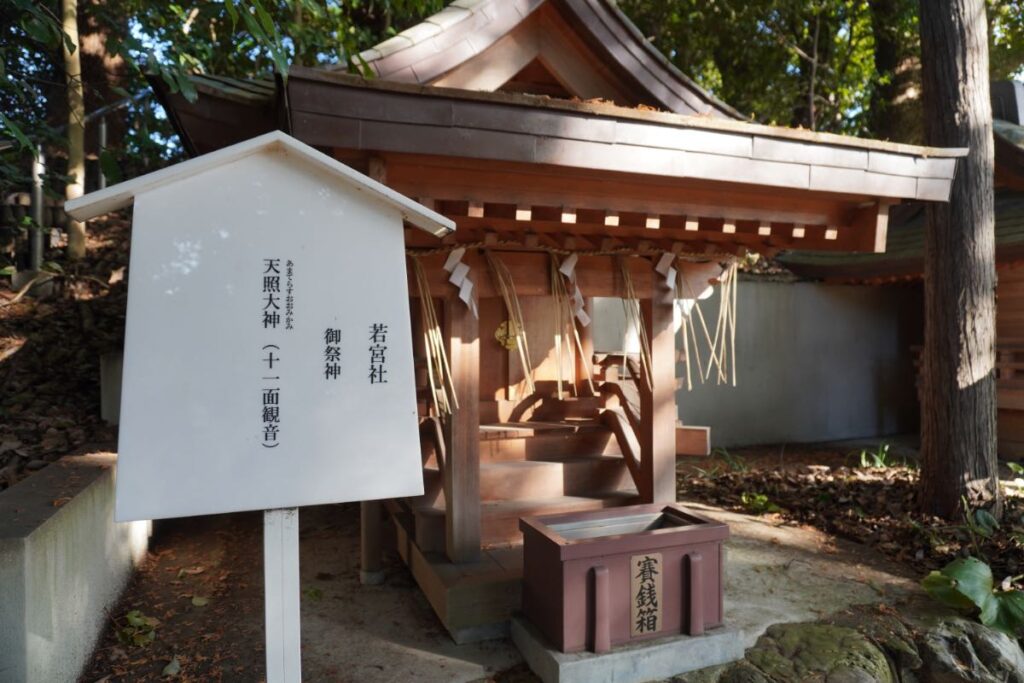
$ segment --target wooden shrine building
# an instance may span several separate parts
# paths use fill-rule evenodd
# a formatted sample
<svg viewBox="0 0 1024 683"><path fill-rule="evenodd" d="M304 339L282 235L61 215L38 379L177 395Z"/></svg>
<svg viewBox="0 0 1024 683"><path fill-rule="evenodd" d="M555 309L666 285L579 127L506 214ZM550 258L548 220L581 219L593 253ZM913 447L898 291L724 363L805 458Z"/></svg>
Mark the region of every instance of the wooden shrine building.
<svg viewBox="0 0 1024 683"><path fill-rule="evenodd" d="M363 53L373 78L354 77L344 69L293 68L287 79L242 81L207 75L193 77L200 98L193 104L152 81L189 153L200 154L277 127L453 219L458 230L442 241L409 228L410 292L420 377L425 497L385 503L398 529L399 549L445 626L459 642L498 633L519 601L521 558L518 518L528 515L676 499L677 379L690 371L678 354L690 342L673 327L674 301L692 265L713 265L698 289L712 282L734 283L737 258L791 249L878 253L885 249L889 208L905 200L946 201L960 150L932 149L752 124L689 80L651 47L610 0L457 0L438 14ZM624 297L647 345L629 363L594 357L586 319L592 297ZM373 570L378 517L364 506L364 569ZM681 450L707 452L707 430L682 428Z"/></svg>

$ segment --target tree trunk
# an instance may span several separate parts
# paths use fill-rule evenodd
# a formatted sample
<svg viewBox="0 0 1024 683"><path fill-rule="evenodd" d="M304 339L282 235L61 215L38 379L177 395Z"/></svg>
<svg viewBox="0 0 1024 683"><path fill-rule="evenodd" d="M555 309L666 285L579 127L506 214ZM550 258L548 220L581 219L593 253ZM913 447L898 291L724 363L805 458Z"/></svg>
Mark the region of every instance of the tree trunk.
<svg viewBox="0 0 1024 683"><path fill-rule="evenodd" d="M969 155L959 162L949 203L928 203L925 245L925 328L921 404L921 504L924 511L949 518L960 512L962 496L973 506L994 504L998 513L998 490L996 453L995 336L995 270L992 121L988 79L987 30L984 0L920 0L920 19L925 127L930 145L969 148Z"/></svg>
<svg viewBox="0 0 1024 683"><path fill-rule="evenodd" d="M872 30L874 41L875 82L871 93L869 115L872 137L915 144L924 143L923 118L920 91L920 61L916 48L915 32L909 29L908 25L916 10L914 0L873 0L870 4Z"/></svg>
<svg viewBox="0 0 1024 683"><path fill-rule="evenodd" d="M84 117L84 91L81 70L78 29L77 8L77 0L62 0L62 27L73 45L74 49L70 51L65 43L63 48L67 89L68 113L68 161L67 174L69 178L65 190L66 199L73 199L83 195L85 182ZM67 224L68 238L68 255L72 258L82 258L85 254L85 223L69 219Z"/></svg>

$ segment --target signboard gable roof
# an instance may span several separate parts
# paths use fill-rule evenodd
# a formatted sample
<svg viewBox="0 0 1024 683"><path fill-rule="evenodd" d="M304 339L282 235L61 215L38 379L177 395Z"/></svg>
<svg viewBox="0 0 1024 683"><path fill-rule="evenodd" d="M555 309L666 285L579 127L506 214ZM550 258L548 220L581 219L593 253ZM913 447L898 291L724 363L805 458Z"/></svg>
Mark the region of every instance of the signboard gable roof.
<svg viewBox="0 0 1024 683"><path fill-rule="evenodd" d="M210 169L226 165L254 154L277 152L292 155L319 168L343 183L397 209L405 221L425 231L440 237L455 230L454 222L336 160L280 131L273 131L251 139L106 188L67 202L65 206L67 213L77 220L85 220L123 208L131 204L136 195L186 178L193 177Z"/></svg>

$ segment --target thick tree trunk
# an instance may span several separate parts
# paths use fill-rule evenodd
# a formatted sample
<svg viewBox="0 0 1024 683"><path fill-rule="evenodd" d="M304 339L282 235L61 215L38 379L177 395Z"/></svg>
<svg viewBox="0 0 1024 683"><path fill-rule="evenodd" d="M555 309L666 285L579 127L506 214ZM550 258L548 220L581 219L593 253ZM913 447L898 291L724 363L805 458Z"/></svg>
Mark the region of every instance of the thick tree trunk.
<svg viewBox="0 0 1024 683"><path fill-rule="evenodd" d="M920 65L914 33L907 28L908 20L915 12L915 0L873 0L870 4L872 32L874 39L875 85L871 93L870 108L870 125L874 137L901 142L920 144L924 142L923 119L920 91Z"/></svg>
<svg viewBox="0 0 1024 683"><path fill-rule="evenodd" d="M920 0L923 90L926 131L930 145L969 148L969 155L960 161L949 203L930 203L927 208L927 228L925 246L925 345L923 357L921 416L922 457L920 498L924 511L952 518L960 509L961 496L974 505L998 504L996 447L995 344L995 259L993 189L993 146L988 77L987 32L984 0Z"/></svg>
<svg viewBox="0 0 1024 683"><path fill-rule="evenodd" d="M66 200L80 197L84 192L85 178L84 121L85 117L84 96L79 46L77 0L62 0L62 19L63 29L74 46L74 50L69 50L66 44L63 49L67 89L68 113L68 161L67 174L70 178L65 189ZM71 258L82 258L85 254L85 223L69 219L67 224L68 238L68 253Z"/></svg>

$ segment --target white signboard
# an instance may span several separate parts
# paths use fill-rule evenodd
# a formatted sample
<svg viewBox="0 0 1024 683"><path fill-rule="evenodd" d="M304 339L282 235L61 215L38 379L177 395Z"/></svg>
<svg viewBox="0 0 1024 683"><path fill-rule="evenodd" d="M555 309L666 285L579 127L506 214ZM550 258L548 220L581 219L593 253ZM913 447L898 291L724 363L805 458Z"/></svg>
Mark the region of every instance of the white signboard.
<svg viewBox="0 0 1024 683"><path fill-rule="evenodd" d="M419 495L423 489L417 419L402 219L411 203L322 155L276 132L267 146L251 140L248 154L220 152L188 162L201 167L130 190L135 202L131 251L116 507L117 520L151 519Z"/></svg>

